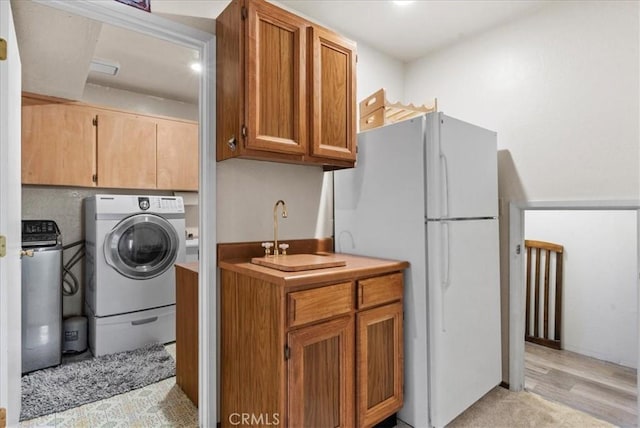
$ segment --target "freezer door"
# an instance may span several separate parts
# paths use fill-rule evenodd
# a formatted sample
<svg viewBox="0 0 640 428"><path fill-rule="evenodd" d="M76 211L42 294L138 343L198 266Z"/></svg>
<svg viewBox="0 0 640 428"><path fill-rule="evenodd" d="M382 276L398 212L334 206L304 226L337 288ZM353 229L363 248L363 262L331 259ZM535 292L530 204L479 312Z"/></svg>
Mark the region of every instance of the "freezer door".
<svg viewBox="0 0 640 428"><path fill-rule="evenodd" d="M424 173L423 156L424 147L423 118L419 117L411 120L362 133L358 137L358 163L356 168L342 170L334 172L335 242L337 252L342 252L375 257L402 258L409 245L413 242L424 248L424 242L421 235L416 235L417 227L424 229L424 198L425 192L422 186ZM409 243L405 237L414 237Z"/></svg>
<svg viewBox="0 0 640 428"><path fill-rule="evenodd" d="M438 221L428 222L427 230L428 252L429 334L430 421L432 426L441 427L446 425L500 382L501 375L500 289L499 280L498 221L492 220Z"/></svg>
<svg viewBox="0 0 640 428"><path fill-rule="evenodd" d="M498 212L497 155L497 140L496 133L439 113L427 116L427 145L426 149L427 179L427 214L430 219L449 218L467 218L496 217Z"/></svg>

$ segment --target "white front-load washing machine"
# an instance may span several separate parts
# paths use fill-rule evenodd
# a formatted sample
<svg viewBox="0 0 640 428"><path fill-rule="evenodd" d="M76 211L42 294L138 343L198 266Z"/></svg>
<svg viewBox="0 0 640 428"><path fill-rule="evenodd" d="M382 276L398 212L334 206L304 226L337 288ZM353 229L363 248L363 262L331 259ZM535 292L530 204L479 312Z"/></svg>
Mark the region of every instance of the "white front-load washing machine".
<svg viewBox="0 0 640 428"><path fill-rule="evenodd" d="M85 238L86 242L85 291L85 306L89 323L89 345L95 356L135 349L150 343L165 343L175 340L175 264L185 260L185 222L184 205L181 197L164 196L110 195L97 195L85 199Z"/></svg>

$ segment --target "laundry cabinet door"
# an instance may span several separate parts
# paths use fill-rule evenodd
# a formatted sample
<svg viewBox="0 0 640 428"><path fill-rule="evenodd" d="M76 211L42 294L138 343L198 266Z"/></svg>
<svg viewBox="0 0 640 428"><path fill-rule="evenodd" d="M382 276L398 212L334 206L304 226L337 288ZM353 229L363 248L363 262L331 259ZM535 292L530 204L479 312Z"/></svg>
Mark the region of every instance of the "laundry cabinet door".
<svg viewBox="0 0 640 428"><path fill-rule="evenodd" d="M22 118L22 184L62 185L91 187L95 186L94 177L96 166L96 130L94 126L95 110L89 107L50 102L23 99Z"/></svg>
<svg viewBox="0 0 640 428"><path fill-rule="evenodd" d="M97 117L97 179L99 187L141 189L156 189L156 121L146 117L133 114L105 111L99 113Z"/></svg>
<svg viewBox="0 0 640 428"><path fill-rule="evenodd" d="M167 120L157 119L157 188L173 190L198 190L199 168L198 124L194 122L184 122L173 120Z"/></svg>

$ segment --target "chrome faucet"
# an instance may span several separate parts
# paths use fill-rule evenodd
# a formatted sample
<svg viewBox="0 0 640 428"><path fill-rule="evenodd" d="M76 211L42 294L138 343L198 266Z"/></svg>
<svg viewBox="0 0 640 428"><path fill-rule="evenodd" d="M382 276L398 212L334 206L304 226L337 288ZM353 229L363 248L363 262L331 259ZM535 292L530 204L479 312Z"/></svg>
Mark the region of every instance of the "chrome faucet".
<svg viewBox="0 0 640 428"><path fill-rule="evenodd" d="M279 254L278 239L277 234L278 236L278 221L277 210L279 205L282 205L282 217L287 218L288 216L285 202L283 200L279 200L275 203L273 212L274 224L274 256L280 255Z"/></svg>

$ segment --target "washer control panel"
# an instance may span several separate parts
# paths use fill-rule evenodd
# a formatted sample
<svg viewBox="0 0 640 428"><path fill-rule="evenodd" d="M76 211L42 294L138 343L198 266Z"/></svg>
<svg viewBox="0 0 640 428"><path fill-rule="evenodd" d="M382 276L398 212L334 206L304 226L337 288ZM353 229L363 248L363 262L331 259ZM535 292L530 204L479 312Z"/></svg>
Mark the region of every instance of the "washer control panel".
<svg viewBox="0 0 640 428"><path fill-rule="evenodd" d="M138 204L140 209L144 211L148 210L150 207L150 202L148 197L139 197L138 200Z"/></svg>
<svg viewBox="0 0 640 428"><path fill-rule="evenodd" d="M53 246L57 245L60 237L60 232L56 223L51 220L22 220L22 243L23 247L48 246Z"/></svg>

